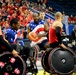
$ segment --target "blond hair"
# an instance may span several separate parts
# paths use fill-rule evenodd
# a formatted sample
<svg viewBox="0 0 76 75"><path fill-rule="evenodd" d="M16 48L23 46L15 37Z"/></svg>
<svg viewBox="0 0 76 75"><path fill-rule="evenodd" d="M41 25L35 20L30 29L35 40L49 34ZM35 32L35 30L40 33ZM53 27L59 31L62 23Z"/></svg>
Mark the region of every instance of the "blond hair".
<svg viewBox="0 0 76 75"><path fill-rule="evenodd" d="M59 19L63 17L62 13L60 12L56 12L55 17L57 19Z"/></svg>

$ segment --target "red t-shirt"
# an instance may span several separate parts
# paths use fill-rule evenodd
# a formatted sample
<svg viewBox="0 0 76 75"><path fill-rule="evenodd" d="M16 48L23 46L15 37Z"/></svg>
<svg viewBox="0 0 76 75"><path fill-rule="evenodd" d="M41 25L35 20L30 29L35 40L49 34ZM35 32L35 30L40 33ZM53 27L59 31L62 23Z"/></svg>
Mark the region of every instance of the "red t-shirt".
<svg viewBox="0 0 76 75"><path fill-rule="evenodd" d="M50 26L49 33L49 43L59 42L58 41L56 34L56 30L52 28L52 26L53 22ZM62 28L61 30L60 34L62 32ZM55 21L54 20L54 22L55 22Z"/></svg>
<svg viewBox="0 0 76 75"><path fill-rule="evenodd" d="M51 27L50 26L49 33L49 43L59 42L58 41L58 40L56 36L56 30Z"/></svg>

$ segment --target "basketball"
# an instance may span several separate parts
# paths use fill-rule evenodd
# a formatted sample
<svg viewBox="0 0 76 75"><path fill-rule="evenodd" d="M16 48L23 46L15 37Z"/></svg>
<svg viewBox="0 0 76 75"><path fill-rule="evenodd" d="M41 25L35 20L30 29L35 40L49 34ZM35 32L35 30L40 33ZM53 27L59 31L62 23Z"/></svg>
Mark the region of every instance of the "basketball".
<svg viewBox="0 0 76 75"><path fill-rule="evenodd" d="M30 32L28 35L29 40L33 41L37 38L37 34L34 32Z"/></svg>

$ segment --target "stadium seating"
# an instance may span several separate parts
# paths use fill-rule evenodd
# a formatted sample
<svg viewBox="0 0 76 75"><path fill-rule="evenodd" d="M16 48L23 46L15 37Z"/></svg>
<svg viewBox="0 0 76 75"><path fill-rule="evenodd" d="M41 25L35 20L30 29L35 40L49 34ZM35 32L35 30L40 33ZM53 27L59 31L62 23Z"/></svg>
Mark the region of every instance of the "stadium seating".
<svg viewBox="0 0 76 75"><path fill-rule="evenodd" d="M76 15L76 10L75 12L76 8L76 1L68 0L63 0L65 1L61 0L48 0L47 3L47 5L51 7L57 11L62 11L60 12L64 11L66 11L64 12L68 15L72 15L70 14L75 15Z"/></svg>

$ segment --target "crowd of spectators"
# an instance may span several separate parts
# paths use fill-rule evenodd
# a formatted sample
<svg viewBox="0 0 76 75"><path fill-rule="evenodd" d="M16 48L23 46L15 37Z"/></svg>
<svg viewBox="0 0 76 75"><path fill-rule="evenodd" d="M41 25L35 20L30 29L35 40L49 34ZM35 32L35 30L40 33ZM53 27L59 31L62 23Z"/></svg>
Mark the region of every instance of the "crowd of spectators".
<svg viewBox="0 0 76 75"><path fill-rule="evenodd" d="M20 23L21 26L25 26L33 20L32 14L34 13L28 9L30 8L30 7L36 10L41 11L45 11L43 12L48 13L54 15L55 11L56 12L52 7L47 7L46 5L46 1L45 3L41 2L36 2L38 3L34 2L30 2L30 0L29 1L25 0L0 0L0 25L3 27L8 28L10 24L9 23L12 18L16 18L17 17L19 19ZM76 15L74 18L73 15L71 15L70 17L69 15L68 22L74 24L76 23Z"/></svg>
<svg viewBox="0 0 76 75"><path fill-rule="evenodd" d="M33 16L32 15L33 13L29 8L37 9L35 10L46 12L44 13L48 12L48 14L50 9L51 13L53 9L50 7L47 9L45 9L46 7L45 3L44 5L43 3L41 7L41 4L33 2L32 2L25 0L0 0L0 26L1 24L2 28L6 28L6 29L10 27L10 22L12 19L17 17L19 20L21 26L26 27L27 24L28 26L28 22L29 23L33 20ZM51 23L50 17L48 20L49 23Z"/></svg>
<svg viewBox="0 0 76 75"><path fill-rule="evenodd" d="M14 18L16 18L16 16L19 20L21 26L25 26L33 19L32 16L32 12L27 8L29 5L29 3L27 3L21 0L22 1L18 0L10 0L12 1L8 0L4 0L6 1L1 0L0 3L0 25L3 27L8 28L10 24L9 24L11 19Z"/></svg>
<svg viewBox="0 0 76 75"><path fill-rule="evenodd" d="M38 2L37 3L33 2L30 2L32 8L39 11L44 11L46 13L50 13L48 14L54 15L56 11L55 12L54 8L50 7L48 7L47 8L46 3L42 2L42 0L38 0ZM76 24L76 16L72 15L67 15L68 17L68 23L73 25ZM63 16L66 15L65 11L62 12Z"/></svg>
<svg viewBox="0 0 76 75"><path fill-rule="evenodd" d="M76 16L70 15L68 18L68 23L72 24L76 24Z"/></svg>
<svg viewBox="0 0 76 75"><path fill-rule="evenodd" d="M64 10L62 13L63 15L63 19L65 20L62 21L67 21L64 19L65 16L69 17L67 18L68 24L72 25L70 24L75 25L76 23L76 16L70 15L70 16L65 14Z"/></svg>

